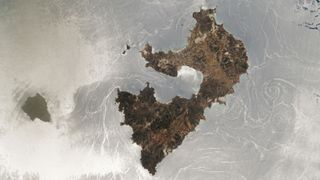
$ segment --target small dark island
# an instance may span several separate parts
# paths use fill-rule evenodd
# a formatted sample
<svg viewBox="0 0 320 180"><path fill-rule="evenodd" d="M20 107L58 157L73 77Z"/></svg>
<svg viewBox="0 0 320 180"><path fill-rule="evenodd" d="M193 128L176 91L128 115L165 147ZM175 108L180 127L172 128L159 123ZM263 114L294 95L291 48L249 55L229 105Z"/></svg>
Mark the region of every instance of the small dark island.
<svg viewBox="0 0 320 180"><path fill-rule="evenodd" d="M205 119L204 114L204 109L210 107L214 102L221 103L218 99L234 92L233 85L239 82L240 75L246 72L248 68L246 50L242 42L236 39L224 29L223 25L217 24L214 17L215 13L215 9L211 9L205 10L201 9L200 12L194 12L193 15L197 22L189 37L187 47L177 52L170 51L166 53L161 51L153 54L151 45L147 44L141 52L142 56L147 62L146 66L152 68L161 73L175 77L181 66L188 66L202 72L204 77L198 94L195 94L189 99L177 96L169 103L165 104L158 102L154 96L154 89L149 84L141 91L139 95L135 95L125 91L118 90L118 96L115 101L119 104L119 110L125 113L124 122L120 125L129 125L133 130L132 140L142 147L141 156L141 163L151 174L155 174L157 164L169 153L180 145L188 133L195 130L201 119Z"/></svg>
<svg viewBox="0 0 320 180"><path fill-rule="evenodd" d="M30 118L31 120L35 120L33 119L37 118L45 122L49 122L51 121L51 117L49 112L48 111L47 107L47 103L44 97L37 93L36 95L32 97L28 97L25 103L23 104L22 109Z"/></svg>

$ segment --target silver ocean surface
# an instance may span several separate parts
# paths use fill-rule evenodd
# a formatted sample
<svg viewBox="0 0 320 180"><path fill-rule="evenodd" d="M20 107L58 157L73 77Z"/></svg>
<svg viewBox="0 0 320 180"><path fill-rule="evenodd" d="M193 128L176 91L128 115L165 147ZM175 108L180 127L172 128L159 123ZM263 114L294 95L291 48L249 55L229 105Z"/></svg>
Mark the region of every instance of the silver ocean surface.
<svg viewBox="0 0 320 180"><path fill-rule="evenodd" d="M316 1L308 0L125 0L0 0L0 179L53 180L97 180L274 180L313 180L320 179L320 52L320 38L318 30L306 27L306 22L318 22L316 15L318 5ZM115 101L117 88L137 94L149 82L155 89L157 99L164 103L169 102L176 95L188 97L197 92L202 79L201 73L185 67L176 78L161 74L150 68L144 68L145 63L139 52L147 41L157 50L178 50L185 47L189 33L195 23L192 15L193 11L198 11L202 8L217 8L217 21L224 24L225 28L237 38L243 41L248 51L249 65L248 73L241 76L241 80L235 87L235 93L226 97L226 105L214 105L205 111L206 120L201 122L196 131L189 134L181 145L158 164L156 176L151 176L140 164L140 147L131 141L132 129L127 126L119 126L125 117L118 110ZM22 112L20 107L27 97L38 92L42 93L47 99L53 122L47 123L37 120L33 122ZM132 48L122 55L127 43Z"/></svg>

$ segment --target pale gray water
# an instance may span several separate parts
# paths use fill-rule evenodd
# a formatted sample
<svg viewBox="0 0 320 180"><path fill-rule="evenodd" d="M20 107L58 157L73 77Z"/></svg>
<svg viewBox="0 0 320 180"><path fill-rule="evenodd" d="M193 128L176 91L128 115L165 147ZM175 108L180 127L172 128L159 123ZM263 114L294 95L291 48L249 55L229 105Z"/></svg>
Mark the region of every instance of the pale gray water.
<svg viewBox="0 0 320 180"><path fill-rule="evenodd" d="M19 176L26 180L29 172L31 179L109 179L208 180L306 180L320 179L319 165L320 161L320 118L319 108L320 42L319 31L300 26L305 22L318 21L311 18L309 3L317 1L279 0L209 0L205 1L187 0L95 0L91 1L61 0L46 1L0 0L0 77L1 81L0 110L1 119L0 132L0 179L18 179ZM139 164L140 148L131 142L131 128L119 125L123 118L114 101L117 87L135 93L142 89L148 80L156 90L156 96L162 102L167 102L176 95L187 97L196 92L201 81L201 74L194 78L173 78L160 74L149 68L144 67L145 63L138 52L147 41L157 50L177 50L185 46L188 32L193 26L192 12L198 11L202 7L217 7L217 20L224 24L226 29L244 42L249 54L249 67L248 74L241 77L241 82L235 86L235 93L226 98L227 105L216 105L206 111L207 120L198 125L196 132L190 133L181 146L163 160L158 166L158 173L153 177ZM26 115L20 112L18 107L26 97L34 94L39 91L46 93L53 123L44 125L41 121L29 122ZM132 47L125 55L121 55L127 44ZM307 11L300 7L308 7Z"/></svg>

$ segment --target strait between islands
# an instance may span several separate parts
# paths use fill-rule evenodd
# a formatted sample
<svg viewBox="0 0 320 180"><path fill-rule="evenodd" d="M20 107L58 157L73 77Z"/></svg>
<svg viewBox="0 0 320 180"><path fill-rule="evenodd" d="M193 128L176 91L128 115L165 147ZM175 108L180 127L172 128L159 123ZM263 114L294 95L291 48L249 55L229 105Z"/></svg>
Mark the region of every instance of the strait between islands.
<svg viewBox="0 0 320 180"><path fill-rule="evenodd" d="M148 170L153 176L156 172L156 166L165 156L180 145L188 133L195 130L201 119L205 119L204 114L204 109L217 102L221 103L218 99L234 92L233 85L239 82L240 75L246 72L248 67L246 50L242 41L235 39L232 34L226 31L223 26L216 23L215 18L215 9L201 9L200 12L194 12L192 17L196 20L196 24L189 37L187 46L183 49L177 52L168 51L152 53L152 46L147 43L141 52L142 56L147 62L146 67L150 67L161 73L174 77L177 76L177 72L181 66L188 66L202 72L203 74L203 81L197 94L193 94L190 99L177 96L173 98L171 102L167 104L161 103L156 100L154 96L154 89L149 84L141 91L139 95L135 95L125 91L118 90L118 96L115 101L119 104L119 111L123 112L125 116L124 122L120 125L129 125L133 130L132 140L142 148L141 153L141 160L142 166Z"/></svg>

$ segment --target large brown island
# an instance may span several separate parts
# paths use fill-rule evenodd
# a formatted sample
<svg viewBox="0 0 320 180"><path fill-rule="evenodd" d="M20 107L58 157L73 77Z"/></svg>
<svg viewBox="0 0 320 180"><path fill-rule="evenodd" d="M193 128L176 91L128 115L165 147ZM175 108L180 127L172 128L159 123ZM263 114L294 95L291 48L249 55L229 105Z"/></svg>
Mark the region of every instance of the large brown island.
<svg viewBox="0 0 320 180"><path fill-rule="evenodd" d="M181 66L188 66L202 72L203 76L203 81L197 94L195 94L189 99L177 96L168 104L159 103L154 96L154 89L149 84L141 91L139 95L135 95L125 91L118 90L118 96L115 102L119 103L119 110L124 112L125 119L122 125L129 125L133 130L132 140L142 147L141 156L141 163L151 174L155 174L157 164L169 153L180 145L187 134L194 130L199 123L201 119L205 119L204 114L204 109L211 106L212 103L219 102L219 98L225 96L234 92L233 87L239 80L241 74L246 73L248 67L246 51L244 45L241 41L236 39L224 29L223 25L217 24L214 17L215 13L215 9L201 9L200 12L194 12L193 15L197 22L188 39L187 47L177 52L161 52L152 53L152 48L148 43L141 52L142 56L147 62L146 66L154 69L159 72L172 76L177 76L177 72Z"/></svg>

